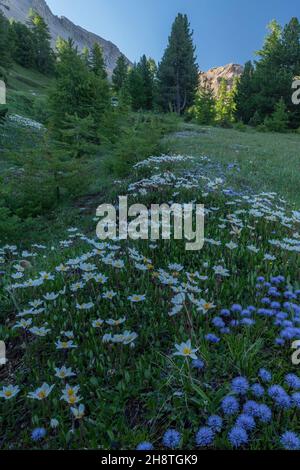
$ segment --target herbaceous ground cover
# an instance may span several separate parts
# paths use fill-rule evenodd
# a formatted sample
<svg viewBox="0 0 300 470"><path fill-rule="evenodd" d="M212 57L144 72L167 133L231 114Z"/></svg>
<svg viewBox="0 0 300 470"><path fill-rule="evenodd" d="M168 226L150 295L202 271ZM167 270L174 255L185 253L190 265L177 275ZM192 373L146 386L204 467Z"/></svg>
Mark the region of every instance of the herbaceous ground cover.
<svg viewBox="0 0 300 470"><path fill-rule="evenodd" d="M133 169L130 183L119 182L119 194L129 194L131 202L150 204L154 202L197 202L206 204L205 246L200 253L186 253L183 242L101 242L95 238L96 218L91 216L89 229L83 233L80 226L67 228L63 239L54 244L36 244L21 250L16 246L8 245L1 248L1 296L2 336L6 339L9 362L1 371L1 448L153 448L239 448L262 449L298 448L300 444L299 414L300 400L299 366L292 364L292 342L300 338L300 286L299 281L300 213L273 191L259 192L247 185L244 189L231 187L232 175L240 172L236 166L223 165L205 154L193 159L186 159L170 156L149 160Z"/></svg>

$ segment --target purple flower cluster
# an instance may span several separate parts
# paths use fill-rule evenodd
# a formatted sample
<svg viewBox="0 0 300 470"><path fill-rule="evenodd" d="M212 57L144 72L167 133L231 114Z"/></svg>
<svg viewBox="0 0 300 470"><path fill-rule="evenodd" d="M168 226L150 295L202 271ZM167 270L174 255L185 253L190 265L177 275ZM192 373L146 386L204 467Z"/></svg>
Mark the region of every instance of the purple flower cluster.
<svg viewBox="0 0 300 470"><path fill-rule="evenodd" d="M300 307L299 302L300 298L300 294L299 290L293 290L290 285L286 285L285 276L272 276L268 282L263 276L258 277L256 286L257 292L257 306L250 305L245 307L239 304L234 304L228 309L223 309L215 316L211 318L211 325L218 332L209 332L206 336L207 341L214 343L220 342L220 335L232 334L236 328L246 327L250 327L256 324L257 318L265 318L270 319L278 331L278 336L274 339L274 343L278 346L284 346L287 342L296 339L300 339Z"/></svg>

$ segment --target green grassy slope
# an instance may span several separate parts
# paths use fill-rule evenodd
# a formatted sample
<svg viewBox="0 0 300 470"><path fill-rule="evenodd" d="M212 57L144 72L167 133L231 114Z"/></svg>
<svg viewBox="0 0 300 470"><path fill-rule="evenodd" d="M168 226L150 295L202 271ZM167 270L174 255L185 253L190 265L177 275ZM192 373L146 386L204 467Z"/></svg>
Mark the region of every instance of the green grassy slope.
<svg viewBox="0 0 300 470"><path fill-rule="evenodd" d="M300 204L299 180L300 164L300 134L292 134L262 133L250 129L245 132L229 129L206 127L188 124L183 124L180 132L169 138L167 144L170 151L195 156L205 155L224 164L237 164L241 171L232 171L232 175L227 176L236 187L244 188L249 186L255 190L264 191L274 191L284 197L291 203L295 203L298 208Z"/></svg>
<svg viewBox="0 0 300 470"><path fill-rule="evenodd" d="M39 112L39 107L41 107L41 103L46 99L48 89L51 85L52 79L36 71L27 69L15 64L14 65L9 73L8 84L8 94L7 98L10 112L23 115L32 118L36 118Z"/></svg>

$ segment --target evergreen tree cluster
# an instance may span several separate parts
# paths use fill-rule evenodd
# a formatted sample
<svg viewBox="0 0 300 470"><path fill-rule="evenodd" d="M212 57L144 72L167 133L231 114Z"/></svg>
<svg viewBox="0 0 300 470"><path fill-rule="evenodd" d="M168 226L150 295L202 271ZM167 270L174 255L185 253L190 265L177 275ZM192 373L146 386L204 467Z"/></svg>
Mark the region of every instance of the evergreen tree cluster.
<svg viewBox="0 0 300 470"><path fill-rule="evenodd" d="M158 93L160 105L164 111L169 111L181 114L192 105L194 101L199 78L195 55L195 48L193 42L193 33L190 28L190 24L186 15L178 14L173 25L168 45L166 49L158 70Z"/></svg>
<svg viewBox="0 0 300 470"><path fill-rule="evenodd" d="M178 14L173 24L169 42L161 62L157 67L154 60L143 55L138 63L129 69L125 58L122 55L118 60L116 68L113 74L112 79L115 91L128 99L134 111L145 110L159 109L166 112L174 112L182 114L193 104L198 84L198 68L196 64L195 53L195 48L193 44L192 32L186 15Z"/></svg>
<svg viewBox="0 0 300 470"><path fill-rule="evenodd" d="M13 61L27 68L34 68L42 73L47 74L53 73L55 60L54 53L51 48L50 36L48 27L43 18L34 11L30 10L27 25L14 21L9 22L0 10L0 68L5 70L9 69Z"/></svg>
<svg viewBox="0 0 300 470"><path fill-rule="evenodd" d="M91 52L86 50L80 53L72 40L65 40L59 39L57 43L57 56L55 85L50 93L49 99L50 117L50 128L53 136L59 144L59 148L77 158L91 153L104 139L104 130L108 116L112 112L110 87L107 77L105 63L101 47L96 43Z"/></svg>
<svg viewBox="0 0 300 470"><path fill-rule="evenodd" d="M258 59L255 63L249 62L246 65L238 86L236 101L237 109L236 114L237 118L247 124L264 126L270 130L274 129L273 121L277 122L276 129L296 128L300 127L300 108L292 103L291 97L292 93L291 89L293 80L300 75L300 24L297 18L293 18L283 28L274 20L268 25L269 33L266 38L262 49L257 52ZM278 128L278 118L281 114L281 124Z"/></svg>
<svg viewBox="0 0 300 470"><path fill-rule="evenodd" d="M225 127L230 127L235 120L236 104L237 80L231 88L225 79L222 79L219 88L218 92L216 95L208 83L206 83L199 87L196 95L194 104L188 111L189 116L199 124L204 125L217 125Z"/></svg>
<svg viewBox="0 0 300 470"><path fill-rule="evenodd" d="M146 111L150 111L154 109L156 105L157 68L154 60L143 55L138 63L129 68L126 58L122 55L118 58L116 67L113 72L112 80L114 91L118 94L121 104L125 102L130 105L133 111L138 111L142 110Z"/></svg>

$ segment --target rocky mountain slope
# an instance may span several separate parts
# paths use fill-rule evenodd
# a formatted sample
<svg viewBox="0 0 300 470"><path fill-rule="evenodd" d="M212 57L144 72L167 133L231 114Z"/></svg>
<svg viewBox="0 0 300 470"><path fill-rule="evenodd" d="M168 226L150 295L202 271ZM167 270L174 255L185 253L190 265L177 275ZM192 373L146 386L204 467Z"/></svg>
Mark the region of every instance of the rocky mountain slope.
<svg viewBox="0 0 300 470"><path fill-rule="evenodd" d="M31 8L38 12L43 17L47 23L52 37L52 43L54 48L57 37L61 37L65 39L72 38L77 46L81 49L85 47L91 48L96 41L102 46L106 61L108 73L111 73L115 66L117 59L121 53L117 46L110 42L76 25L66 18L56 16L52 13L45 0L0 0L7 8L0 5L0 9L2 10L6 17L14 19L23 23L26 23L29 10Z"/></svg>
<svg viewBox="0 0 300 470"><path fill-rule="evenodd" d="M236 64L229 64L224 66L213 68L205 72L200 72L200 85L204 86L209 85L217 95L217 93L222 79L226 80L229 88L233 87L234 79L239 78L242 74L244 69L242 65Z"/></svg>

